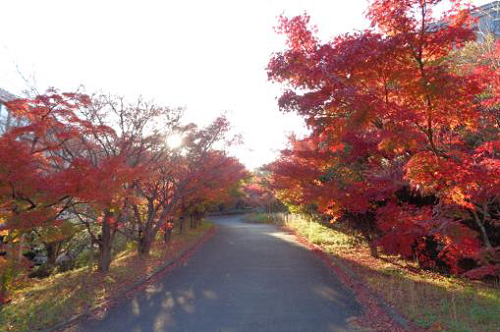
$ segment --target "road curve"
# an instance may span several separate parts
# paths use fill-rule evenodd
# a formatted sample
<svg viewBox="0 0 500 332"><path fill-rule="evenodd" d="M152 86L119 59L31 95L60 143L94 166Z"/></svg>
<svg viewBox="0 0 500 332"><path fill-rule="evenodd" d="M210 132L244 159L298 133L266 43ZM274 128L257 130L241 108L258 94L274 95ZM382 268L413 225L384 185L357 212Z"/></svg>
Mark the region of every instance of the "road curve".
<svg viewBox="0 0 500 332"><path fill-rule="evenodd" d="M135 331L139 332L154 331L273 331L349 331L347 319L360 315L361 310L350 291L344 288L333 273L318 257L296 242L292 236L278 230L274 226L243 223L238 216L217 219L218 229L216 235L195 253L184 266L179 266L157 283L148 287L133 298L113 306L101 320L90 319L80 325L76 330L85 331Z"/></svg>

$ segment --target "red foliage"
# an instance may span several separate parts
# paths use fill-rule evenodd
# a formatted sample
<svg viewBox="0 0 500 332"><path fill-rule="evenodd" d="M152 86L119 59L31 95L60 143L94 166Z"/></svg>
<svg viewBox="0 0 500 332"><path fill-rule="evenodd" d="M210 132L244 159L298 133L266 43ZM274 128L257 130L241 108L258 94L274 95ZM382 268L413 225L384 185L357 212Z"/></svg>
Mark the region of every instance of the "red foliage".
<svg viewBox="0 0 500 332"><path fill-rule="evenodd" d="M441 0L372 0L367 13L373 28L354 33L336 36L329 42L323 43L315 37L316 29L309 27L309 17L280 18L278 31L288 38L287 49L272 56L268 68L269 79L287 85L288 89L279 100L280 109L302 115L313 133L303 140L290 139L290 149L282 151L281 157L268 167L273 173L273 186L281 198L298 206L315 205L319 212L350 219L356 225L369 224L370 239L378 238L377 243L387 252L409 258L417 257L423 266L432 267L438 262L446 265L452 273L463 273L461 262L467 258L479 262L476 257L481 248L500 246L499 198L500 190L499 133L500 117L498 111L500 91L499 61L500 45L472 70L457 70L449 59L452 52L474 38L470 10L458 1L437 21L432 13ZM411 194L403 200L397 193L404 187L411 187ZM433 196L435 200L421 205L421 197Z"/></svg>
<svg viewBox="0 0 500 332"><path fill-rule="evenodd" d="M500 264L496 264L498 265L488 265L482 266L478 268L473 269L465 273L464 274L467 278L479 280L486 278L484 277L500 277Z"/></svg>
<svg viewBox="0 0 500 332"><path fill-rule="evenodd" d="M31 99L21 99L6 103L13 117L17 119L20 125L8 129L0 138L0 217L5 220L4 229L24 229L56 222L70 205L73 197L89 195L95 197L102 193L110 194L111 189L102 185L103 180L81 153L82 139L90 131L99 132L112 130L105 127L97 128L80 117L81 110L89 106L89 96L72 93L61 94L54 90L49 90L47 94ZM92 183L99 184L102 189L98 191ZM110 173L113 169L103 169L98 171Z"/></svg>
<svg viewBox="0 0 500 332"><path fill-rule="evenodd" d="M384 234L379 240L378 243L384 250L387 254L400 255L407 259L413 258L415 254L415 246L427 235L432 224L432 211L428 208L418 209L407 205L398 207L395 203L391 203L377 210L377 222Z"/></svg>
<svg viewBox="0 0 500 332"><path fill-rule="evenodd" d="M245 200L248 205L254 207L258 207L262 208L273 202L276 199L273 192L265 181L261 176L254 176L248 184L243 187L243 192L245 196Z"/></svg>
<svg viewBox="0 0 500 332"><path fill-rule="evenodd" d="M64 219L71 218L85 227L94 243L99 245L99 269L106 272L112 259L111 250L114 237L118 231L139 242L140 253L147 253L157 233L164 225L167 218L185 212L185 207L225 198L232 186L247 175L244 166L221 150L215 149L214 144L237 142L226 137L230 128L228 120L221 116L206 128L200 129L193 125L181 126L179 120L181 114L178 110L162 107L139 100L133 105L126 103L122 98L106 96L90 96L74 93L61 93L51 89L47 94L30 99L15 100L7 104L18 126L9 128L0 138L0 231L8 230L9 241L23 232L38 227L57 226ZM170 148L165 142L165 136L175 131L181 132L185 135L182 149Z"/></svg>

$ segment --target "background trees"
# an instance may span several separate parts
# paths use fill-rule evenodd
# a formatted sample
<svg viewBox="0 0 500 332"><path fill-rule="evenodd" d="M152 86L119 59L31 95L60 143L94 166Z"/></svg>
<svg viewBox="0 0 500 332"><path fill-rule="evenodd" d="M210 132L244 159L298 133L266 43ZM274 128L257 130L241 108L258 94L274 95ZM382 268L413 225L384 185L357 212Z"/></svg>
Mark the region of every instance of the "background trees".
<svg viewBox="0 0 500 332"><path fill-rule="evenodd" d="M108 272L113 256L114 241L118 235L136 241L139 254L147 254L160 229L164 227L167 219L176 219L190 213L201 219L202 205L222 199L247 173L242 164L225 152L229 145L238 143L238 139L229 135L230 123L222 116L205 128L199 128L192 124L181 124L182 110L160 106L140 99L132 103L121 97L106 95L87 95L80 93L62 93L53 89L44 94L30 99L20 99L9 102L7 106L20 125L10 129L0 136L0 225L2 250L1 263L2 289L4 293L12 279L7 274L7 266L13 267L8 271L21 270L23 253L33 260L37 255L44 258L42 262L47 276L55 267L57 257L64 253L67 259L75 259L83 249L93 254L94 245L98 246L98 270ZM172 134L183 138L181 146L168 146L167 141ZM82 240L81 245L72 246L68 243Z"/></svg>
<svg viewBox="0 0 500 332"><path fill-rule="evenodd" d="M366 238L376 256L378 246L390 253L418 259L423 267L439 267L445 272L460 273L485 264L492 266L498 263L499 200L497 146L498 136L497 61L498 47L486 47L487 52L477 52L484 47L476 47L469 10L457 2L437 20L432 12L441 1L410 1L376 0L371 2L367 15L373 26L368 30L334 37L330 42L322 42L315 35L315 27L310 27L308 15L280 19L278 31L288 37L287 49L274 55L268 66L269 79L289 86L278 101L284 112L296 112L304 117L312 132L311 136L301 140L291 139L290 148L282 152L281 157L271 165L274 186L284 200L303 206L314 204L321 213L330 215L333 220L346 220Z"/></svg>

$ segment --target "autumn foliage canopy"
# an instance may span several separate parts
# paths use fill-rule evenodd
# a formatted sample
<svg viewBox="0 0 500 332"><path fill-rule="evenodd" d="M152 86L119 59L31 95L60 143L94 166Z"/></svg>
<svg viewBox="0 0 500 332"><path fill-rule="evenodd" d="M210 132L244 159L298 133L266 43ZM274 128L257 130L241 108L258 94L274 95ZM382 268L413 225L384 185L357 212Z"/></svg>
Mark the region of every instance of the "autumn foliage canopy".
<svg viewBox="0 0 500 332"><path fill-rule="evenodd" d="M160 231L166 227L167 221L184 216L200 219L211 204L224 200L228 192L248 174L243 165L226 153L228 146L238 142L229 135L230 125L224 116L219 117L210 125L204 128L181 123L182 110L159 106L141 99L134 103L127 102L124 98L106 95L89 95L78 93L63 93L51 88L46 94L31 98L14 100L6 104L16 125L7 126L0 138L0 235L2 274L9 260L18 260L13 248L23 249L23 239L35 237L43 243L47 252L53 252L53 243L65 238L62 230L68 227L88 232L91 242L99 248L98 266L100 271L108 271L111 262L113 241L118 233L136 243L139 254L147 254ZM169 135L179 135L183 141L181 147L171 147L166 143ZM61 234L59 239L41 239L48 229L53 234Z"/></svg>
<svg viewBox="0 0 500 332"><path fill-rule="evenodd" d="M475 278L498 276L500 260L500 114L499 43L488 53L474 54L475 61L464 63L455 60L463 47L475 42L474 22L470 9L454 0L450 9L436 19L434 10L441 0L373 0L366 14L372 26L367 30L336 36L327 42L320 41L307 15L280 18L278 31L287 37L287 49L273 55L268 66L268 78L287 87L278 102L282 112L295 112L303 117L311 131L310 136L302 139L290 138L290 146L269 168L273 173L273 187L286 202L298 206L314 205L319 213L330 216L333 221L346 221L363 235L376 256L378 249L410 259L417 259L423 267L435 268L448 273L464 273Z"/></svg>

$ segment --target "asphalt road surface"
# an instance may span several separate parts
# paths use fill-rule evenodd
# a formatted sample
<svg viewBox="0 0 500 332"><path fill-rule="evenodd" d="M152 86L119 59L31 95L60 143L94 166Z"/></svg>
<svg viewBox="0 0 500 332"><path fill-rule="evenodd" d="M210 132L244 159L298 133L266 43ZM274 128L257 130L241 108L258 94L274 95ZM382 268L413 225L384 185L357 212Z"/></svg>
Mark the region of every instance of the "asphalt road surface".
<svg viewBox="0 0 500 332"><path fill-rule="evenodd" d="M294 237L280 231L273 226L253 224L242 222L239 216L217 219L218 228L217 233L188 260L183 266L179 266L157 283L149 286L134 297L112 307L102 319L90 319L81 323L79 330L90 331L225 331L273 331L349 331L348 319L361 314L361 310L350 291L345 289L327 266L314 254L294 241Z"/></svg>

